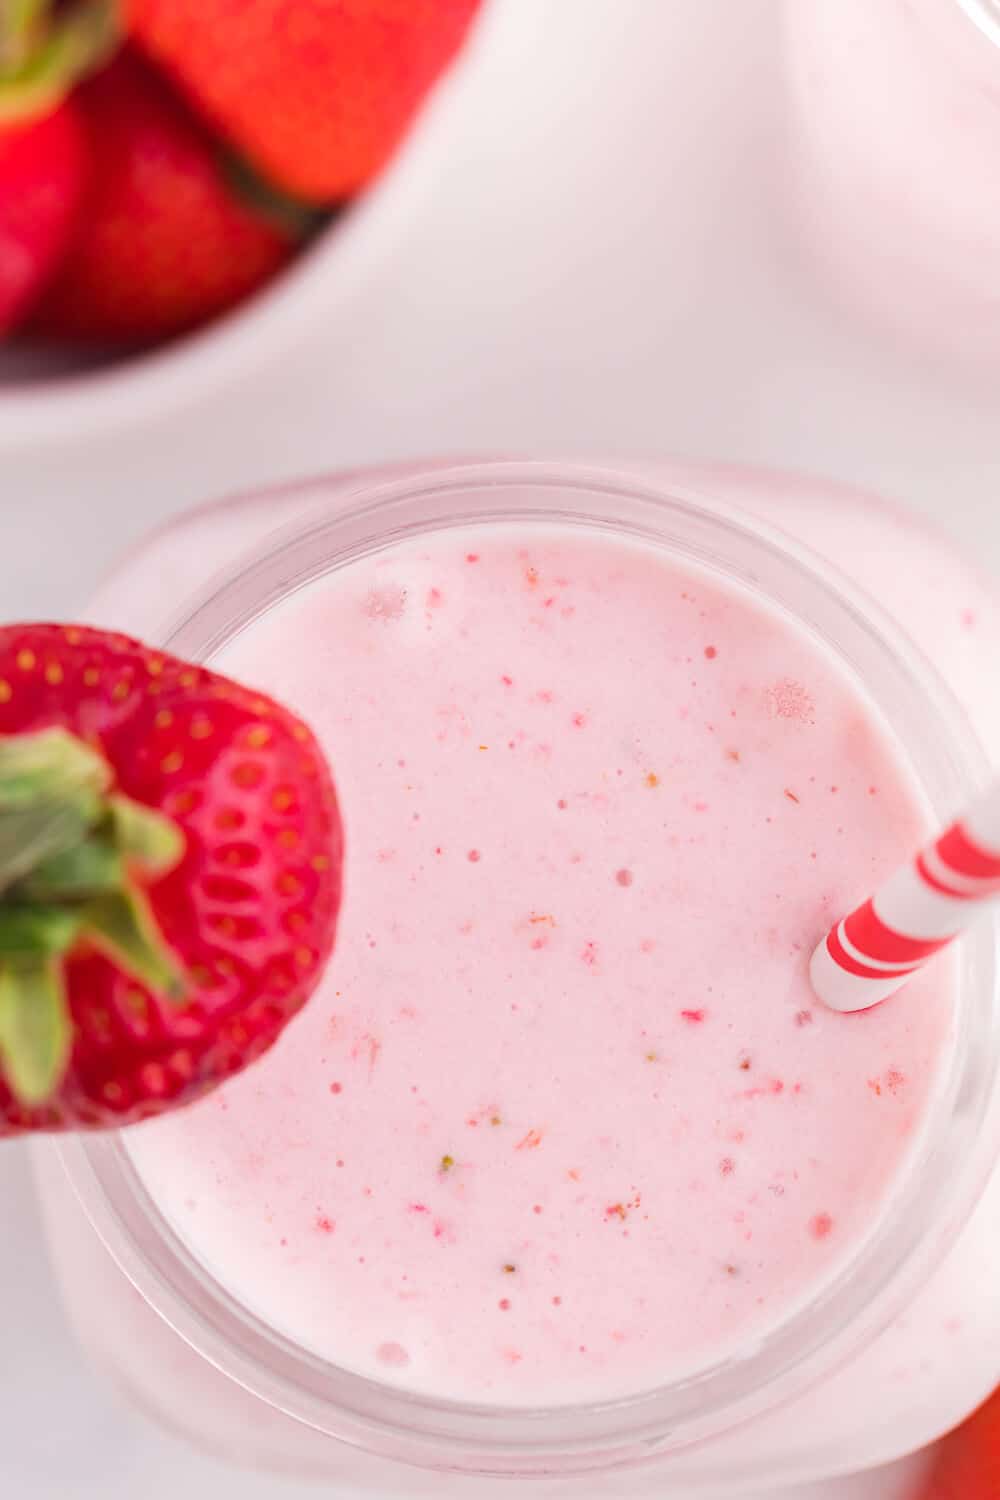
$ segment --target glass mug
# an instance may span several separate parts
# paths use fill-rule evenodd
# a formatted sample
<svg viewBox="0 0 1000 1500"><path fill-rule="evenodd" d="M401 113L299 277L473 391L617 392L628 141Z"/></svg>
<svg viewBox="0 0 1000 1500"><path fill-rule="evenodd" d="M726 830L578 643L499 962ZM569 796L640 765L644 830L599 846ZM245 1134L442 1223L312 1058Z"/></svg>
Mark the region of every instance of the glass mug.
<svg viewBox="0 0 1000 1500"><path fill-rule="evenodd" d="M34 1151L49 1244L70 1316L85 1346L147 1411L197 1444L243 1464L322 1478L345 1493L488 1495L528 1481L539 1494L728 1496L749 1488L825 1478L890 1461L936 1438L972 1410L1000 1379L1000 1291L993 1269L1000 1230L1000 1177L992 1171L1000 1132L995 927L988 923L962 945L958 1028L946 1079L923 1146L903 1172L882 1219L836 1280L762 1339L693 1379L622 1401L537 1410L468 1405L410 1394L328 1364L257 1319L190 1255L144 1189L120 1139L42 1140ZM480 520L552 521L643 537L745 585L821 637L866 684L902 744L935 814L943 819L962 804L1000 754L1000 710L985 689L1000 638L1000 614L989 592L963 563L901 516L867 498L811 481L725 469L662 464L618 465L615 473L536 464L492 464L412 466L348 475L223 503L183 518L146 544L104 585L90 616L207 661L232 635L303 583L398 538ZM895 621L848 577L848 571L874 585Z"/></svg>
<svg viewBox="0 0 1000 1500"><path fill-rule="evenodd" d="M813 252L835 283L874 318L930 349L981 362L1000 355L1000 0L785 0L784 27L794 149L796 210Z"/></svg>

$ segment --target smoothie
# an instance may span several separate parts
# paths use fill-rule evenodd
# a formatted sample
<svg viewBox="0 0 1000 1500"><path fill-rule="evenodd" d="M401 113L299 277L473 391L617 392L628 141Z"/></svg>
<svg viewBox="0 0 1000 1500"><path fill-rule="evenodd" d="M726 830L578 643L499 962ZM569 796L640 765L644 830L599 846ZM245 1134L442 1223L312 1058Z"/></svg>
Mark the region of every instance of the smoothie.
<svg viewBox="0 0 1000 1500"><path fill-rule="evenodd" d="M875 1012L850 1018L824 1012L808 990L807 956L830 920L891 871L929 830L928 814L905 758L856 680L816 638L747 591L651 545L589 528L522 523L430 532L352 562L267 611L218 654L216 666L282 696L313 722L334 765L347 828L346 898L337 953L320 992L268 1059L203 1104L129 1133L129 1154L154 1201L203 1267L265 1324L338 1366L431 1396L516 1407L609 1401L692 1376L756 1346L842 1271L876 1227L920 1137L950 1043L957 968L948 957Z"/></svg>

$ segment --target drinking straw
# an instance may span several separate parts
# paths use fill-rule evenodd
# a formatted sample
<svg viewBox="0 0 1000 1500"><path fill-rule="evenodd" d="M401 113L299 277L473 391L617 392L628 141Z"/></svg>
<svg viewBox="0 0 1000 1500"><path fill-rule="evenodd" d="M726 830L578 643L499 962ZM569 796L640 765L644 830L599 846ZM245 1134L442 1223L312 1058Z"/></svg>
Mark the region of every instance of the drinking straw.
<svg viewBox="0 0 1000 1500"><path fill-rule="evenodd" d="M895 992L934 955L975 922L1000 894L1000 781L934 841L922 849L872 896L829 930L812 955L809 974L817 997L832 1009L846 1013L871 1008Z"/></svg>

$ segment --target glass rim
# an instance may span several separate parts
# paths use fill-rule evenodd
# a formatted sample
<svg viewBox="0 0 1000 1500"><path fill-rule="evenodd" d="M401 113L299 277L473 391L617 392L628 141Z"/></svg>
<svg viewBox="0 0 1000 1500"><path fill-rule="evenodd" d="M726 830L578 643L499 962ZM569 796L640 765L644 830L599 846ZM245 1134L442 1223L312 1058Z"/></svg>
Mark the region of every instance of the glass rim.
<svg viewBox="0 0 1000 1500"><path fill-rule="evenodd" d="M959 6L983 34L996 45L1000 45L1000 0L956 0Z"/></svg>
<svg viewBox="0 0 1000 1500"><path fill-rule="evenodd" d="M995 975L1000 927L989 923L963 945L956 1046L919 1150L914 1150L877 1228L815 1295L747 1349L681 1381L619 1400L534 1408L467 1404L422 1395L336 1367L276 1332L229 1294L194 1257L149 1198L120 1140L77 1137L57 1148L74 1190L109 1252L149 1304L201 1355L269 1404L347 1444L411 1463L509 1476L606 1468L688 1445L731 1427L795 1395L881 1330L930 1274L969 1215L986 1178L1000 1121L999 1052ZM184 656L206 660L269 608L336 568L422 533L491 522L571 524L646 540L740 584L796 619L866 683L881 714L891 690L897 706L887 725L907 755L936 815L947 815L986 779L987 761L961 709L934 668L875 602L810 550L767 523L685 486L662 488L608 470L501 461L427 471L372 484L363 476L330 507L322 500L239 559L177 618L160 644Z"/></svg>

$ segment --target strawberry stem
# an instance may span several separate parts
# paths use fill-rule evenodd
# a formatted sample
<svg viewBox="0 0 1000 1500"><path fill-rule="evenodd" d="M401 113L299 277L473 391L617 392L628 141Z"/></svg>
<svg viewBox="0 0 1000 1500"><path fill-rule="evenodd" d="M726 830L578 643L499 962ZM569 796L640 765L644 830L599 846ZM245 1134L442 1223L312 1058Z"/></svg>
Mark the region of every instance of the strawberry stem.
<svg viewBox="0 0 1000 1500"><path fill-rule="evenodd" d="M72 1034L58 962L50 958L25 957L0 965L0 1056L8 1082L21 1103L29 1107L40 1105L50 1096L62 1077L70 1055Z"/></svg>
<svg viewBox="0 0 1000 1500"><path fill-rule="evenodd" d="M14 0L12 11L0 13L0 122L24 119L46 113L57 106L83 77L105 65L120 45L122 29L118 0L79 0L67 7L37 4L37 0Z"/></svg>
<svg viewBox="0 0 1000 1500"><path fill-rule="evenodd" d="M103 757L63 730L56 729L0 741L0 894L40 864L74 846L99 819L102 808L102 798L110 784L110 770Z"/></svg>
<svg viewBox="0 0 1000 1500"><path fill-rule="evenodd" d="M39 863L19 885L21 899L46 902L74 901L95 896L121 886L125 874L121 856L107 835L97 834L84 839L72 848L64 850Z"/></svg>
<svg viewBox="0 0 1000 1500"><path fill-rule="evenodd" d="M82 913L81 935L92 945L103 951L121 968L152 990L170 1001L178 1001L184 995L184 983L178 968L160 935L153 915L145 899L137 890L124 887L99 897L86 905Z"/></svg>
<svg viewBox="0 0 1000 1500"><path fill-rule="evenodd" d="M179 829L169 818L143 805L120 796L111 796L108 806L115 846L121 855L142 869L149 876L156 877L169 872L179 861L183 854L184 841Z"/></svg>
<svg viewBox="0 0 1000 1500"><path fill-rule="evenodd" d="M0 904L0 963L8 961L16 962L24 957L57 957L68 951L77 938L80 927L78 915L54 905L39 903L19 906Z"/></svg>
<svg viewBox="0 0 1000 1500"><path fill-rule="evenodd" d="M63 729L55 728L0 740L0 810L23 805L35 799L39 792L58 794L76 787L90 787L99 792L106 790L111 781L110 768L99 753Z"/></svg>
<svg viewBox="0 0 1000 1500"><path fill-rule="evenodd" d="M49 0L0 0L0 71L9 72L22 66L38 43L42 25L49 7Z"/></svg>
<svg viewBox="0 0 1000 1500"><path fill-rule="evenodd" d="M0 1060L7 1083L24 1105L35 1106L57 1088L68 1058L72 1030L65 985L65 961L81 946L98 950L138 982L172 1003L185 992L184 977L160 929L141 885L166 875L184 855L184 835L168 817L113 790L113 770L100 751L60 728L0 740Z"/></svg>

